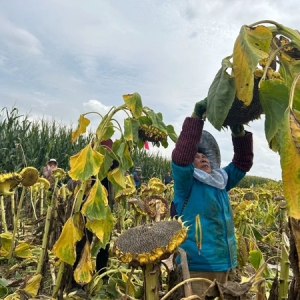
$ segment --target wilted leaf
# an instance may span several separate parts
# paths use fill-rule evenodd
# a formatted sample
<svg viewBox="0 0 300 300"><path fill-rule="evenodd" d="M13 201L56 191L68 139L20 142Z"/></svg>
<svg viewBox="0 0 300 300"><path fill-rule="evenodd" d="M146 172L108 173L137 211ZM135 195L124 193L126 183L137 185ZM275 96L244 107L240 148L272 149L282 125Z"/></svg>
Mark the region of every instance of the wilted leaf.
<svg viewBox="0 0 300 300"><path fill-rule="evenodd" d="M33 297L35 297L37 294L40 287L40 283L42 278L42 275L40 274L36 274L38 275L35 275L31 278L28 281L24 289L27 292Z"/></svg>
<svg viewBox="0 0 300 300"><path fill-rule="evenodd" d="M126 170L128 170L133 166L133 162L131 157L128 145L124 140L120 139L114 142L112 149L115 154L118 158L119 163L120 162L119 166L121 173L123 170L123 174Z"/></svg>
<svg viewBox="0 0 300 300"><path fill-rule="evenodd" d="M86 127L89 125L90 121L89 119L85 118L85 116L81 114L78 120L78 125L77 129L73 132L72 133L72 143L73 143L78 139L79 135L85 133L86 131Z"/></svg>
<svg viewBox="0 0 300 300"><path fill-rule="evenodd" d="M138 93L133 93L135 94L131 94L123 95L123 98L125 103L131 112L134 117L135 118L139 118L141 115L143 111L143 107L141 97Z"/></svg>
<svg viewBox="0 0 300 300"><path fill-rule="evenodd" d="M129 280L127 275L126 274L122 272L121 275L122 273L122 281L125 282L126 286L128 286L128 293L130 296L134 296L136 291L135 292L135 288L131 280Z"/></svg>
<svg viewBox="0 0 300 300"><path fill-rule="evenodd" d="M91 258L90 245L89 241L87 240L84 247L83 251L82 251L80 260L74 272L74 278L77 283L82 284L86 284L90 282L92 278L92 272L93 270Z"/></svg>
<svg viewBox="0 0 300 300"><path fill-rule="evenodd" d="M74 180L86 180L93 175L95 175L98 173L101 166L103 162L103 155L96 151L92 149L91 145L88 145L78 153L70 158L70 166L71 168L69 172L69 176Z"/></svg>
<svg viewBox="0 0 300 300"><path fill-rule="evenodd" d="M257 65L260 60L269 56L270 43L272 39L272 32L266 27L261 25L254 28L243 26L240 31L239 35L235 42L233 56L233 75L235 79L236 93L238 99L244 102L246 106L250 105L253 97L254 77L253 73Z"/></svg>
<svg viewBox="0 0 300 300"><path fill-rule="evenodd" d="M114 220L110 210L108 206L106 209L106 215L105 219L99 220L90 220L89 218L86 224L86 227L95 234L101 243L101 247L104 248L107 243L109 242L111 233L113 229L114 224Z"/></svg>
<svg viewBox="0 0 300 300"><path fill-rule="evenodd" d="M209 89L207 99L207 109L206 114L208 119L214 127L218 130L220 130L226 118L234 100L236 91L235 87L234 78L227 73L227 69L232 67L230 60L231 57L227 57L222 60L222 66L215 77L214 80Z"/></svg>
<svg viewBox="0 0 300 300"><path fill-rule="evenodd" d="M112 185L120 186L118 187L124 189L126 187L125 180L124 172L121 171L119 167L118 167L108 173L108 180L114 184Z"/></svg>
<svg viewBox="0 0 300 300"><path fill-rule="evenodd" d="M12 244L12 234L10 232L7 232L0 234L1 247L0 250L0 256L5 257L9 254Z"/></svg>
<svg viewBox="0 0 300 300"><path fill-rule="evenodd" d="M283 53L280 56L280 67L279 71L285 81L285 83L290 89L291 87L294 79L299 72L300 74L300 60L296 59L294 59ZM296 85L295 90L293 102L294 108L299 111L300 111L300 81L298 81Z"/></svg>
<svg viewBox="0 0 300 300"><path fill-rule="evenodd" d="M83 225L80 212L78 213L68 219L63 227L61 234L59 238L53 247L52 251L55 256L59 258L63 261L71 265L73 265L76 259L76 244L83 236Z"/></svg>
<svg viewBox="0 0 300 300"><path fill-rule="evenodd" d="M261 81L260 84L259 95L261 104L263 108L265 115L265 130L266 138L270 146L272 146L271 141L276 134L281 124L285 111L288 106L289 95L289 91L286 85L277 81L269 80L265 81Z"/></svg>
<svg viewBox="0 0 300 300"><path fill-rule="evenodd" d="M299 121L296 116L296 113L299 117L299 112L295 111L295 115L291 109L287 109L284 115L283 121L280 127L280 160L282 172L283 188L284 192L284 196L288 206L289 215L294 218L300 219L300 163L299 146L300 132Z"/></svg>
<svg viewBox="0 0 300 300"><path fill-rule="evenodd" d="M108 195L106 188L101 184L101 182L97 179L90 192L87 199L82 208L82 213L86 216L92 219L102 220L105 216L105 208L108 204L107 194Z"/></svg>
<svg viewBox="0 0 300 300"><path fill-rule="evenodd" d="M17 257L24 258L28 258L32 257L32 253L31 251L28 243L21 243L15 248L15 252L14 252Z"/></svg>
<svg viewBox="0 0 300 300"><path fill-rule="evenodd" d="M101 181L108 176L107 175L107 174L112 164L113 160L112 156L111 158L111 153L109 153L107 149L105 147L101 146L100 146L98 150L100 154L102 154L104 158L99 171L98 174L98 179Z"/></svg>
<svg viewBox="0 0 300 300"><path fill-rule="evenodd" d="M126 118L124 121L124 138L128 141L132 142L132 144L136 144L138 141L138 129L140 124L139 124L138 120L131 118Z"/></svg>

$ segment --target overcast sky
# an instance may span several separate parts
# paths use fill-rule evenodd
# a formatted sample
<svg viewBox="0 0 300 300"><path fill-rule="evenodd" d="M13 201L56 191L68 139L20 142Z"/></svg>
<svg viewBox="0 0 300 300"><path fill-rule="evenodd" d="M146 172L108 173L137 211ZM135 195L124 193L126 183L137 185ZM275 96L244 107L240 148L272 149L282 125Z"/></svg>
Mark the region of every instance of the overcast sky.
<svg viewBox="0 0 300 300"><path fill-rule="evenodd" d="M247 25L262 20L273 20L295 29L300 29L299 18L299 1L213 0L209 1L197 0L132 0L120 1L112 0L60 1L2 0L0 4L0 107L17 107L21 113L28 113L32 116L53 119L67 124L76 123L80 114L90 111L106 112L108 107L122 105L122 94L137 92L142 96L143 104L163 114L165 123L174 125L176 132L180 132L182 123L185 117L191 115L195 103L206 97L209 86L220 67L222 58L232 54L234 42L242 25ZM254 166L248 174L281 180L281 172L279 155L268 148L264 132L264 123L263 119L249 123L248 130L254 132ZM223 167L232 160L231 140L229 131L216 131L207 121L204 128L214 134L218 141L221 149ZM175 144L171 143L167 150L159 149L159 154L169 158ZM91 125L95 126L101 121L93 116Z"/></svg>

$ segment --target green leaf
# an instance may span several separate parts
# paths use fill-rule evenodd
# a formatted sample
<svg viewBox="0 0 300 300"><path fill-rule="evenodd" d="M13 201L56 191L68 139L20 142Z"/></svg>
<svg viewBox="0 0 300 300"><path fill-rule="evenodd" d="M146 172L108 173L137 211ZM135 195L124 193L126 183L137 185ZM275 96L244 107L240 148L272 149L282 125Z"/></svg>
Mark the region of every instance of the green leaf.
<svg viewBox="0 0 300 300"><path fill-rule="evenodd" d="M133 143L131 144L136 144L138 141L138 129L140 125L138 120L132 118L128 118L124 120L124 138L128 141Z"/></svg>
<svg viewBox="0 0 300 300"><path fill-rule="evenodd" d="M242 26L238 37L235 42L233 54L233 75L235 79L236 93L238 99L244 102L245 106L249 106L252 101L253 95L254 81L254 77L253 73L261 59L268 58L270 49L270 44L273 37L272 33L269 28L261 25L254 28L251 28L247 26Z"/></svg>
<svg viewBox="0 0 300 300"><path fill-rule="evenodd" d="M106 212L105 208L108 204L107 193L106 189L101 183L98 179L97 179L95 183L89 193L88 197L81 210L83 214L91 219L95 219L100 220L104 218L105 218L105 214Z"/></svg>
<svg viewBox="0 0 300 300"><path fill-rule="evenodd" d="M261 241L263 238L262 234L260 233L258 229L254 226L251 226L252 231L256 240Z"/></svg>
<svg viewBox="0 0 300 300"><path fill-rule="evenodd" d="M214 80L209 89L207 99L207 109L206 114L208 119L211 123L217 130L221 130L223 123L226 118L234 100L236 91L233 77L232 77L226 72L227 68L231 67L230 57L226 57L222 62L222 68L218 72Z"/></svg>
<svg viewBox="0 0 300 300"><path fill-rule="evenodd" d="M249 253L249 257L248 259L251 264L255 269L256 271L259 268L264 261L263 258L261 251L257 250L251 250Z"/></svg>
<svg viewBox="0 0 300 300"><path fill-rule="evenodd" d="M109 122L107 126L106 126L102 132L101 137L102 135L102 140L106 140L110 139L113 135L115 131L113 127L113 123L111 122Z"/></svg>
<svg viewBox="0 0 300 300"><path fill-rule="evenodd" d="M138 118L142 115L143 109L143 107L141 97L138 93L134 93L134 94L123 95L123 97L124 101L128 108L131 112L134 118Z"/></svg>
<svg viewBox="0 0 300 300"><path fill-rule="evenodd" d="M98 173L98 178L101 182L105 177L106 179L109 170L112 164L113 160L113 159L111 156L111 155L105 147L101 146L100 146L98 150L103 156L104 158Z"/></svg>
<svg viewBox="0 0 300 300"><path fill-rule="evenodd" d="M173 126L171 125L167 125L167 129L168 135L173 142L176 143L178 139L178 137L175 131Z"/></svg>
<svg viewBox="0 0 300 300"><path fill-rule="evenodd" d="M152 110L148 110L147 113L148 117L151 119L152 125L153 126L157 128L166 133L167 133L167 129L166 125L165 125L160 117Z"/></svg>
<svg viewBox="0 0 300 300"><path fill-rule="evenodd" d="M284 84L280 82L271 80L267 80L265 81L261 80L260 84L259 93L260 101L264 111L265 115L265 130L266 138L270 146L272 140L276 134L279 128L283 118L286 109L288 105L289 96L289 92L288 87Z"/></svg>
<svg viewBox="0 0 300 300"><path fill-rule="evenodd" d="M133 162L130 154L128 145L124 140L120 139L114 142L112 149L118 158L120 164L119 166L121 171L125 172L125 171L130 169L133 166Z"/></svg>
<svg viewBox="0 0 300 300"><path fill-rule="evenodd" d="M96 151L92 149L91 145L89 143L87 146L75 155L70 158L70 165L71 169L68 173L70 177L74 180L86 180L92 176L98 174L98 173L103 162L103 155Z"/></svg>
<svg viewBox="0 0 300 300"><path fill-rule="evenodd" d="M96 253L98 252L100 248L105 248L106 244L110 242L110 236L113 229L114 223L114 219L110 210L109 206L107 206L105 212L105 218L101 220L92 219L88 219L86 226L89 230L93 232L96 236L98 238L97 245L94 245L92 251ZM95 251L98 250L97 252Z"/></svg>

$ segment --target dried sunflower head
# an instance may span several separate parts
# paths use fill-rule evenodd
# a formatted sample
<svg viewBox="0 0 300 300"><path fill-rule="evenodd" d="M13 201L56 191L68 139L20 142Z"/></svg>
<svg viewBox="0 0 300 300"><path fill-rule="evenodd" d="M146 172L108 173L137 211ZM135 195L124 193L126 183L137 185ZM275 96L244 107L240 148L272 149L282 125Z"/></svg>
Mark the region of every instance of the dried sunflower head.
<svg viewBox="0 0 300 300"><path fill-rule="evenodd" d="M60 180L64 179L66 175L66 172L61 168L55 168L54 170L53 168L51 175L52 173L52 178Z"/></svg>
<svg viewBox="0 0 300 300"><path fill-rule="evenodd" d="M133 204L133 207L136 212L142 215L146 215L148 214L145 209L145 204L143 200L134 198L132 198L128 200L128 203Z"/></svg>
<svg viewBox="0 0 300 300"><path fill-rule="evenodd" d="M156 217L157 213L161 214L160 215L160 218L163 218L168 214L169 210L169 204L165 198L159 195L154 194L145 198L145 209L149 216L153 219ZM159 204L159 211L158 213L156 209L156 204L158 200Z"/></svg>
<svg viewBox="0 0 300 300"><path fill-rule="evenodd" d="M39 178L37 182L38 183L39 183L41 188L45 188L43 189L48 190L50 188L50 184L48 180L45 178Z"/></svg>
<svg viewBox="0 0 300 300"><path fill-rule="evenodd" d="M38 180L39 178L39 173L37 169L33 167L25 167L19 174L21 175L22 179L21 184L25 187L33 186Z"/></svg>
<svg viewBox="0 0 300 300"><path fill-rule="evenodd" d="M115 197L115 201L117 202L121 202L122 199L126 199L129 196L133 195L136 191L136 189L135 185L131 176L125 176L125 182L126 188L121 190L116 193Z"/></svg>
<svg viewBox="0 0 300 300"><path fill-rule="evenodd" d="M139 138L140 138L144 141L148 141L156 143L157 142L167 141L167 133L154 126L145 124L144 124L139 127L138 132Z"/></svg>
<svg viewBox="0 0 300 300"><path fill-rule="evenodd" d="M113 250L122 262L127 263L135 267L151 263L154 263L169 257L182 242L186 239L187 229L180 220L171 220L152 223L130 228L119 236L116 240L114 244Z"/></svg>
<svg viewBox="0 0 300 300"><path fill-rule="evenodd" d="M16 173L8 173L6 174L0 174L0 195L10 195L14 194L14 190L18 185L21 182L22 178L20 174Z"/></svg>

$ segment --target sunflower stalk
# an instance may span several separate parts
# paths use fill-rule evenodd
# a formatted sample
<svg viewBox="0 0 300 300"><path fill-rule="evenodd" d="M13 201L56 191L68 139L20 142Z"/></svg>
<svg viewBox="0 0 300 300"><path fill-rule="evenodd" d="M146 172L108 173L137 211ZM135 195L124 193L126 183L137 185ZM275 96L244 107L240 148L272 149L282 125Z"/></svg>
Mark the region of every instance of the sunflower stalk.
<svg viewBox="0 0 300 300"><path fill-rule="evenodd" d="M15 217L16 219L15 210L15 194L11 194L13 195L10 195L11 203L11 209L13 224L15 224Z"/></svg>
<svg viewBox="0 0 300 300"><path fill-rule="evenodd" d="M44 263L44 259L46 252L48 240L49 230L50 228L52 211L54 206L55 198L55 193L58 182L58 178L55 178L55 181L52 196L50 205L47 207L47 211L45 225L41 252L39 258L38 266L37 267L36 274L41 274L42 268Z"/></svg>
<svg viewBox="0 0 300 300"><path fill-rule="evenodd" d="M155 264L146 264L143 268L144 288L144 299L147 300L155 300L159 299L159 279L160 269L159 264L153 263Z"/></svg>
<svg viewBox="0 0 300 300"><path fill-rule="evenodd" d="M30 187L30 201L32 206L33 212L33 214L36 221L37 219L36 211L35 206L35 202L37 202L33 200L33 190L31 185Z"/></svg>
<svg viewBox="0 0 300 300"><path fill-rule="evenodd" d="M40 191L40 216L44 215L43 214L44 206L44 188L41 188Z"/></svg>
<svg viewBox="0 0 300 300"><path fill-rule="evenodd" d="M26 187L24 185L22 188L21 196L19 202L18 208L17 210L17 214L15 219L13 231L12 238L12 242L10 250L8 257L8 264L11 264L12 260L13 252L15 244L15 239L16 233L18 229L18 223L20 216L21 211L24 198L25 194Z"/></svg>
<svg viewBox="0 0 300 300"><path fill-rule="evenodd" d="M7 226L6 218L5 213L4 198L3 196L0 196L1 213L2 223L4 232L7 232L8 231Z"/></svg>
<svg viewBox="0 0 300 300"><path fill-rule="evenodd" d="M61 283L65 268L65 263L62 261L61 261L58 272L56 281L55 282L55 286L54 284L52 295L52 299L57 299L57 295L60 287L61 285Z"/></svg>
<svg viewBox="0 0 300 300"><path fill-rule="evenodd" d="M282 236L281 248L280 267L280 272L279 291L279 300L289 299L288 298L288 293L289 281L288 283L289 276L289 272L290 266L288 249L287 248L284 239L284 238L288 239L287 238L284 232Z"/></svg>

